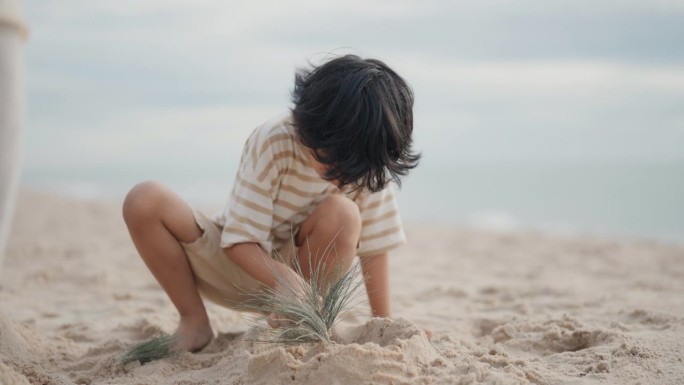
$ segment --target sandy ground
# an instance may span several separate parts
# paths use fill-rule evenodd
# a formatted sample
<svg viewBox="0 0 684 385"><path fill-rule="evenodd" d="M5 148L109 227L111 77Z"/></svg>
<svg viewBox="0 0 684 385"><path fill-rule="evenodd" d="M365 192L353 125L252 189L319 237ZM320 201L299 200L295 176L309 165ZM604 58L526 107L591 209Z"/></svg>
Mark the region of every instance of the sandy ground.
<svg viewBox="0 0 684 385"><path fill-rule="evenodd" d="M364 307L349 312L339 330L338 343L330 346L277 347L256 345L248 337L257 332L239 313L210 305L210 316L217 338L199 354L185 354L140 366L138 362L121 365L118 360L130 345L163 332L173 332L177 318L172 306L142 263L129 240L117 206L24 192L21 196L0 284L0 384L379 384L596 384L684 384L684 247L646 241L605 240L586 237L562 238L532 232L492 233L456 228L407 225L408 245L392 255L393 303L396 320L370 319ZM428 327L436 333L430 342L419 328Z"/></svg>

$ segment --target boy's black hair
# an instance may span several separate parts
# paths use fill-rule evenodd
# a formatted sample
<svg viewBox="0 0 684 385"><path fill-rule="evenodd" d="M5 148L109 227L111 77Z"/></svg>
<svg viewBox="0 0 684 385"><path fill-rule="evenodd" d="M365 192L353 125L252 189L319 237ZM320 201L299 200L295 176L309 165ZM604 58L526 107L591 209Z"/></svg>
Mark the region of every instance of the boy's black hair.
<svg viewBox="0 0 684 385"><path fill-rule="evenodd" d="M342 186L351 185L357 188L365 188L373 192L381 191L389 181L394 181L400 186L400 176L406 175L409 170L417 166L420 155L412 152L413 108L414 97L410 86L395 72L379 59L363 59L355 55L345 55L317 67L297 71L295 75L295 85L292 95L293 104L292 113L297 133L302 143L312 150L316 160L328 166L324 178L331 181L335 180Z"/></svg>

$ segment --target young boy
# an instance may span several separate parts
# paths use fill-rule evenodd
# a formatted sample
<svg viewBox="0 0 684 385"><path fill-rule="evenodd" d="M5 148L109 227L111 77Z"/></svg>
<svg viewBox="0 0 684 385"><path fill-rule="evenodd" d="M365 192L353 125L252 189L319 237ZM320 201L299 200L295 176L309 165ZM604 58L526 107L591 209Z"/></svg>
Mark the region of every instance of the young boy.
<svg viewBox="0 0 684 385"><path fill-rule="evenodd" d="M123 216L137 250L180 314L178 332L181 337L178 348L194 352L207 345L214 336L200 295L223 306L232 307L245 300L244 293L258 290L265 285L280 291L273 269L290 282L309 278L309 256L314 267L328 245L333 242L335 251L328 255L324 277L332 279L332 264L348 269L358 254L373 316L387 317L391 316L388 274L388 252L406 241L389 182L396 182L418 163L419 155L412 152L413 94L408 84L382 61L347 55L296 74L291 113L263 124L252 133L245 145L231 196L225 210L211 219L194 210L171 190L156 182L144 182L134 187L124 201ZM304 277L300 277L291 267L295 257L300 261ZM268 323L276 328L281 320L272 314ZM283 256L276 261L270 257L276 250Z"/></svg>

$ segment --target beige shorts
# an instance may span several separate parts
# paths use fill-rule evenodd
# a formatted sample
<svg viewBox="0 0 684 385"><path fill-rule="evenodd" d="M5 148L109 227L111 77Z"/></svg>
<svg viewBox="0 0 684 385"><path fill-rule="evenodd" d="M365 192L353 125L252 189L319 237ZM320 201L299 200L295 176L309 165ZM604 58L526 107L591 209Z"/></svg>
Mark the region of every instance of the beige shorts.
<svg viewBox="0 0 684 385"><path fill-rule="evenodd" d="M220 246L222 228L199 211L193 210L196 223L203 231L203 236L190 243L181 242L193 271L200 294L207 299L222 306L242 310L246 310L240 305L250 298L248 293L255 293L264 288L262 284L243 270L226 256ZM278 250L282 262L291 265L296 251L292 240Z"/></svg>

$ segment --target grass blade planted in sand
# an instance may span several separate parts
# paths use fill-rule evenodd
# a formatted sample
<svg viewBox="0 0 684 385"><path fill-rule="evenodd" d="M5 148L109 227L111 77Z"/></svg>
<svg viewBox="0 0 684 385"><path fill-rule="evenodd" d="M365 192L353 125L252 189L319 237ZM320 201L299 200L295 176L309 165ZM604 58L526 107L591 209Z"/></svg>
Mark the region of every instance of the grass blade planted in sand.
<svg viewBox="0 0 684 385"><path fill-rule="evenodd" d="M358 295L363 282L360 278L361 270L358 264L354 263L349 270L344 271L338 266L333 267L330 281L326 282L326 262L331 252L335 251L332 242L324 251L322 257L318 259L316 266L312 266L311 252L309 251L309 263L310 279L303 285L294 284L285 280L280 274L278 269L269 266L282 288L280 292L267 288L257 293L245 293L249 298L242 306L247 310L255 311L266 314L275 313L291 321L284 326L269 331L264 339L256 342L291 344L316 342L331 343L331 330L341 315L352 307L352 302ZM299 275L303 276L299 260L295 257L293 261L293 268Z"/></svg>
<svg viewBox="0 0 684 385"><path fill-rule="evenodd" d="M138 344L133 347L121 358L120 362L124 364L135 361L139 361L142 364L155 360L166 358L178 353L172 349L180 339L177 334L166 335L156 337Z"/></svg>

